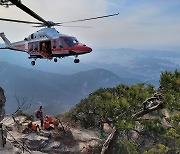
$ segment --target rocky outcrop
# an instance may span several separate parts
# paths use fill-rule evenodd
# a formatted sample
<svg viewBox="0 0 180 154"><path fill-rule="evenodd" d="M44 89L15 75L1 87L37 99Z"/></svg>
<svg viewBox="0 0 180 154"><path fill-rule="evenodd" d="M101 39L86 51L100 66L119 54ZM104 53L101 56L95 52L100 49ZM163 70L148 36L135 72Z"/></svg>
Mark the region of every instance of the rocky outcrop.
<svg viewBox="0 0 180 154"><path fill-rule="evenodd" d="M7 132L6 143L3 147L1 143L0 144L0 153L7 154L13 153L20 154L24 150L25 154L27 153L38 154L59 153L79 154L81 153L86 154L90 152L93 146L97 145L100 142L97 131L88 130L68 127L64 129L60 126L51 130L47 131L48 130L42 130L39 132L32 132L27 129L27 124L28 126L29 121L26 116L21 116L15 117L15 122L14 120L11 116L5 117L5 110L4 108L6 100L4 93L4 89L0 88L0 122L3 123L4 128ZM39 121L35 122L39 124ZM28 130L27 132L24 130Z"/></svg>
<svg viewBox="0 0 180 154"><path fill-rule="evenodd" d="M42 153L46 154L51 153L57 154L61 153L63 154L67 153L72 154L81 154L79 153L86 154L91 153L92 147L96 146L101 141L98 137L99 133L97 131L75 128L67 127L66 126L64 131L59 125L57 128L50 130L42 130L39 132L23 131L27 129L28 120L23 116L19 116L15 118L18 122L18 124L14 122L14 121L10 116L9 118L5 117L3 121L4 125L8 126L9 130L10 136L9 133L7 139L12 142L10 143L14 146L12 149L9 149L9 152L15 151L15 147L18 147L18 150L22 152L22 148L19 143L24 144L32 154L38 154ZM4 149L0 149L0 154L2 150L7 150L6 144ZM39 124L38 121L34 121Z"/></svg>
<svg viewBox="0 0 180 154"><path fill-rule="evenodd" d="M5 106L6 98L4 94L4 90L0 87L0 121L2 121L2 119L3 119L5 115L5 111L4 106Z"/></svg>

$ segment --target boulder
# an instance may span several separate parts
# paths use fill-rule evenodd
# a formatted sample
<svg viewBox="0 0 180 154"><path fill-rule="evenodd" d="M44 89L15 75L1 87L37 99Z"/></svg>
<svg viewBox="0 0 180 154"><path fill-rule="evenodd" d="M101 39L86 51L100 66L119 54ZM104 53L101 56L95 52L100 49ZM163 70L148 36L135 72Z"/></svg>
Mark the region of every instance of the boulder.
<svg viewBox="0 0 180 154"><path fill-rule="evenodd" d="M4 94L4 90L0 87L0 122L4 119L5 113L5 109L4 108L6 100L6 98Z"/></svg>

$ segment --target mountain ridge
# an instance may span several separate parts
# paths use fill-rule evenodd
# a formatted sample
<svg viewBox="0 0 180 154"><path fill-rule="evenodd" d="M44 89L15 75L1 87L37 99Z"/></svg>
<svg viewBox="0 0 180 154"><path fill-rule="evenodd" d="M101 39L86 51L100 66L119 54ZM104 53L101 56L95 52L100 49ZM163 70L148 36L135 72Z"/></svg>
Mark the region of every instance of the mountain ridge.
<svg viewBox="0 0 180 154"><path fill-rule="evenodd" d="M87 71L83 71L72 75L62 75L54 73L42 72L43 71L34 70L22 67L15 65L9 64L6 62L0 62L0 84L5 90L7 97L7 104L6 108L8 112L12 111L13 107L15 108L16 104L15 99L15 94L21 98L26 97L30 98L34 98L35 105L33 103L33 109L42 103L48 112L53 109L56 113L64 111L68 109L80 101L81 99L86 97L90 93L100 88L111 87L115 86L122 83L127 84L131 81L131 83L133 79L129 79L129 81L123 78L121 78L117 75L107 70L103 69L95 69ZM57 105L59 108L58 110Z"/></svg>

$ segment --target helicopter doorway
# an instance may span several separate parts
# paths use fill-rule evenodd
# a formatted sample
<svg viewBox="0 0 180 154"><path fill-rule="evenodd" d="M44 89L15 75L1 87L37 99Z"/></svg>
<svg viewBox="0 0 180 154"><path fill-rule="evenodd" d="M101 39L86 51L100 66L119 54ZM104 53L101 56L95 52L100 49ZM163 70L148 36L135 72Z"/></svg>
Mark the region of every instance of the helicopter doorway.
<svg viewBox="0 0 180 154"><path fill-rule="evenodd" d="M51 45L51 41L42 41L44 42L40 42L40 51L42 51L50 55L52 54Z"/></svg>

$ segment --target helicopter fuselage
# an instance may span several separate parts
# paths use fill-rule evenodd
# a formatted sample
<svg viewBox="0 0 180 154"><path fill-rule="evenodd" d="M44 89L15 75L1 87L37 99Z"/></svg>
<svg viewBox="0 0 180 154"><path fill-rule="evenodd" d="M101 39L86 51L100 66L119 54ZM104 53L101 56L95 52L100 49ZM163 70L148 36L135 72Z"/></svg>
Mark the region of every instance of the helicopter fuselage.
<svg viewBox="0 0 180 154"><path fill-rule="evenodd" d="M51 60L54 58L56 63L57 59L58 58L62 58L68 56L75 56L76 58L74 62L79 64L79 60L77 58L78 55L90 53L92 50L91 48L86 46L86 45L79 43L77 39L74 37L62 34L61 34L54 28L44 28L30 35L22 41L17 42L8 44L5 39L2 40L4 40L6 44L8 49L21 51L26 52L30 55L30 59L45 58ZM35 62L32 63L35 64Z"/></svg>
<svg viewBox="0 0 180 154"><path fill-rule="evenodd" d="M120 14L118 13L101 16L99 16L88 18L78 20L74 20L65 22L58 22L48 21L44 19L22 3L21 0L0 0L0 5L7 6L7 7L10 5L14 5L22 10L37 20L38 20L38 22L34 21L29 21L14 19L4 18L0 18L0 21L5 21L18 23L25 24L31 24L35 26L33 27L47 27L40 30L30 35L22 41L18 42L12 43L5 37L4 33L0 33L0 37L5 41L6 47L4 48L0 48L1 49L6 49L17 50L21 51L26 52L30 55L29 59L35 59L30 63L35 66L35 61L38 58L43 58L51 60L54 59L55 62L57 62L57 58L60 58L68 56L75 56L75 60L74 61L75 63L79 63L78 55L90 53L92 49L83 44L79 43L77 39L74 37L69 36L61 34L54 28L51 27L58 26L67 26L63 24L65 24L93 20L99 19L116 16ZM91 27L83 26L69 26L72 27L78 27L89 28Z"/></svg>

